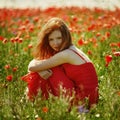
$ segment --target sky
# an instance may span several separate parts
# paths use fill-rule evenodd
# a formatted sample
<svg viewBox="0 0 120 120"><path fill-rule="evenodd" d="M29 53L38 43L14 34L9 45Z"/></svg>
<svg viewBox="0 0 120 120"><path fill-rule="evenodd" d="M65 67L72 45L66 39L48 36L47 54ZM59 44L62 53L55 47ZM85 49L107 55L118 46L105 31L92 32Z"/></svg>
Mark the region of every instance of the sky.
<svg viewBox="0 0 120 120"><path fill-rule="evenodd" d="M28 8L41 7L39 8L44 9L48 7L55 6L61 7L61 6L65 7L63 6L84 6L89 8L96 7L94 6L99 7L106 9L113 9L116 7L114 6L120 7L120 0L0 0L0 8L6 8L4 7L9 8L9 7L12 8Z"/></svg>

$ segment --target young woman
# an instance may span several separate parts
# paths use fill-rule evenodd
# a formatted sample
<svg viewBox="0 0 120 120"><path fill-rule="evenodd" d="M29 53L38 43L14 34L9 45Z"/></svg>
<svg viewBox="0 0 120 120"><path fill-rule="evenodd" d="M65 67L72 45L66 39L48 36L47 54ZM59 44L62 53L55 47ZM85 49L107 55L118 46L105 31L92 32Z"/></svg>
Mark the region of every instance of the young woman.
<svg viewBox="0 0 120 120"><path fill-rule="evenodd" d="M27 69L31 72L22 78L26 81L28 82L28 95L30 96L34 95L36 96L38 92L38 89L41 89L43 96L49 97L48 96L48 92L50 92L53 94L58 96L60 91L59 90L60 85L69 92L66 92L71 94L74 90L75 94L75 100L85 102L83 101L87 98L89 102L89 106L93 106L92 105L97 103L98 99L98 81L96 72L93 64L89 58L79 49L74 45L72 44L71 35L69 30L67 26L62 19L58 18L52 18L44 25L39 35L39 40L36 46L34 53L34 58L30 63Z"/></svg>

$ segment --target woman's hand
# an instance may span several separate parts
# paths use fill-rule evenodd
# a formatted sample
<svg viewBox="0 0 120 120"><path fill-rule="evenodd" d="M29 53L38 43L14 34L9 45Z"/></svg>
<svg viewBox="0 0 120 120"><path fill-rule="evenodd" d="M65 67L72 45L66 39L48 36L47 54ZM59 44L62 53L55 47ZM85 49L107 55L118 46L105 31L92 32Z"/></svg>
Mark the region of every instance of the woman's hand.
<svg viewBox="0 0 120 120"><path fill-rule="evenodd" d="M38 73L43 79L47 80L52 74L52 70L48 69L43 71L38 72Z"/></svg>

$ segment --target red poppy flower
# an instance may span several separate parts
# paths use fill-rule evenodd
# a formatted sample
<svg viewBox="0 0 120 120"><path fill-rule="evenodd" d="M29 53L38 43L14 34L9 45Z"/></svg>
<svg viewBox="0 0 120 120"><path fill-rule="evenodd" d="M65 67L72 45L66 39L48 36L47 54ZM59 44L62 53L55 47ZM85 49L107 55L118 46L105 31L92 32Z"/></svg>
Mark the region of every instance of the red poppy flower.
<svg viewBox="0 0 120 120"><path fill-rule="evenodd" d="M34 45L30 44L28 46L29 49L33 48L33 46Z"/></svg>
<svg viewBox="0 0 120 120"><path fill-rule="evenodd" d="M78 21L78 18L74 16L72 16L73 21L76 22Z"/></svg>
<svg viewBox="0 0 120 120"><path fill-rule="evenodd" d="M23 25L19 27L20 32L21 31L25 31L26 30L26 26L24 25Z"/></svg>
<svg viewBox="0 0 120 120"><path fill-rule="evenodd" d="M42 110L45 114L46 113L48 112L48 107L43 107Z"/></svg>
<svg viewBox="0 0 120 120"><path fill-rule="evenodd" d="M82 46L83 44L84 46L84 41L85 40L82 39L78 40L78 45Z"/></svg>
<svg viewBox="0 0 120 120"><path fill-rule="evenodd" d="M4 39L4 37L2 36L0 36L0 41L3 41Z"/></svg>
<svg viewBox="0 0 120 120"><path fill-rule="evenodd" d="M110 32L106 32L105 35L107 38L110 37L111 33L110 35Z"/></svg>
<svg viewBox="0 0 120 120"><path fill-rule="evenodd" d="M116 52L114 52L112 53L116 56L120 56L120 51Z"/></svg>
<svg viewBox="0 0 120 120"><path fill-rule="evenodd" d="M4 38L2 42L4 43L2 44L4 44L8 42L7 38Z"/></svg>
<svg viewBox="0 0 120 120"><path fill-rule="evenodd" d="M13 70L13 72L16 72L18 68L16 67L14 67Z"/></svg>
<svg viewBox="0 0 120 120"><path fill-rule="evenodd" d="M6 80L11 81L12 81L13 77L12 75L8 75L6 78Z"/></svg>
<svg viewBox="0 0 120 120"><path fill-rule="evenodd" d="M112 61L112 55L108 55L106 56L105 57L107 63L108 63Z"/></svg>
<svg viewBox="0 0 120 120"><path fill-rule="evenodd" d="M88 31L91 31L95 29L95 24L92 24L92 25L88 27Z"/></svg>
<svg viewBox="0 0 120 120"><path fill-rule="evenodd" d="M120 48L120 42L116 44L118 45L117 46Z"/></svg>
<svg viewBox="0 0 120 120"><path fill-rule="evenodd" d="M113 42L111 44L110 42L110 47L114 47L117 46L117 43Z"/></svg>
<svg viewBox="0 0 120 120"><path fill-rule="evenodd" d="M92 55L92 51L90 50L89 49L87 53L90 55Z"/></svg>
<svg viewBox="0 0 120 120"><path fill-rule="evenodd" d="M112 55L107 55L105 56L106 66L108 66L108 65L112 60Z"/></svg>
<svg viewBox="0 0 120 120"><path fill-rule="evenodd" d="M24 21L25 25L29 23L31 22L29 21L31 20L27 19Z"/></svg>
<svg viewBox="0 0 120 120"><path fill-rule="evenodd" d="M4 67L5 69L9 69L10 67L10 65L5 65Z"/></svg>
<svg viewBox="0 0 120 120"><path fill-rule="evenodd" d="M32 32L34 31L34 25L30 25L29 27L29 31Z"/></svg>
<svg viewBox="0 0 120 120"><path fill-rule="evenodd" d="M20 37L18 40L18 43L22 43L23 41L22 37L21 39Z"/></svg>
<svg viewBox="0 0 120 120"><path fill-rule="evenodd" d="M15 43L15 39L14 38L10 38L10 41L13 43Z"/></svg>
<svg viewBox="0 0 120 120"><path fill-rule="evenodd" d="M37 16L36 15L33 19L34 22L38 22L39 21L39 17Z"/></svg>
<svg viewBox="0 0 120 120"><path fill-rule="evenodd" d="M101 33L99 31L96 35L97 37L101 36Z"/></svg>

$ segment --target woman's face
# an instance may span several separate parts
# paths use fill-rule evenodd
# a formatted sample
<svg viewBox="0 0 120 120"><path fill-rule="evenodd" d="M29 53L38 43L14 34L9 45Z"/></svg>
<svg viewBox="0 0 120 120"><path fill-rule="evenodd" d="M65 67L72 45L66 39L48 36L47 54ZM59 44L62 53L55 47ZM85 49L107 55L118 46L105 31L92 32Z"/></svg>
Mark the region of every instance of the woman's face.
<svg viewBox="0 0 120 120"><path fill-rule="evenodd" d="M58 30L54 30L49 36L48 38L50 47L54 50L57 51L59 51L62 43L62 35L60 31Z"/></svg>

